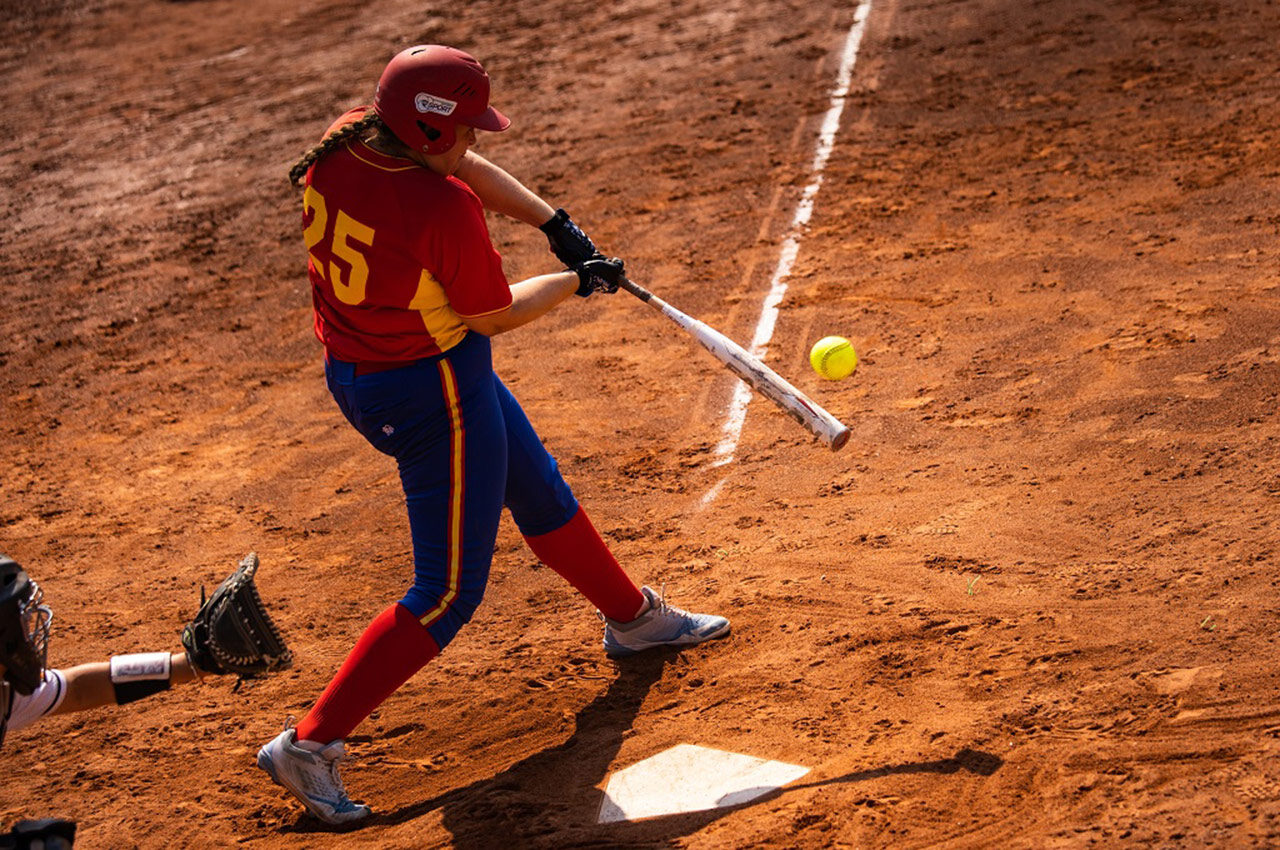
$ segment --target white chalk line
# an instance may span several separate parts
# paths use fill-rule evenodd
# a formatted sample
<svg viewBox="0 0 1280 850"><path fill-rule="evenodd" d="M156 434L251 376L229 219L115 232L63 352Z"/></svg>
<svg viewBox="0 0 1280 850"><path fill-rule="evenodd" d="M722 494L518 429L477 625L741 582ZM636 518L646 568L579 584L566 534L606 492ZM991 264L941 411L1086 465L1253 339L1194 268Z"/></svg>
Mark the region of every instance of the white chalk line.
<svg viewBox="0 0 1280 850"><path fill-rule="evenodd" d="M823 181L823 172L834 146L867 18L871 7L871 0L867 0L857 8L845 44L838 73L830 95L830 105L822 123L810 171L811 177L803 192L781 249L749 350L763 360L766 355L778 318L780 305L787 291L787 281L799 252L800 239L811 218L816 197ZM710 468L722 466L734 460L752 391L747 383L739 381L736 385L721 439L716 448ZM703 508L716 498L727 479L722 479L700 500Z"/></svg>

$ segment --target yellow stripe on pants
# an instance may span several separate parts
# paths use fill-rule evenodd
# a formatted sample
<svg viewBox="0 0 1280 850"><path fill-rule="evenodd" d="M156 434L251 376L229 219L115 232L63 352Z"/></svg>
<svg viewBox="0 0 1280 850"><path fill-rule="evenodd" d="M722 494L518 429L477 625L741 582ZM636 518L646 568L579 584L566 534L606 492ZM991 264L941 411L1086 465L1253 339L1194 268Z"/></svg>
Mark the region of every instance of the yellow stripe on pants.
<svg viewBox="0 0 1280 850"><path fill-rule="evenodd" d="M440 359L438 365L450 422L450 490L446 548L447 568L447 589L437 606L423 616L420 621L424 627L430 626L443 616L458 594L462 559L462 523L465 480L464 457L465 436L457 380L452 366L447 359Z"/></svg>

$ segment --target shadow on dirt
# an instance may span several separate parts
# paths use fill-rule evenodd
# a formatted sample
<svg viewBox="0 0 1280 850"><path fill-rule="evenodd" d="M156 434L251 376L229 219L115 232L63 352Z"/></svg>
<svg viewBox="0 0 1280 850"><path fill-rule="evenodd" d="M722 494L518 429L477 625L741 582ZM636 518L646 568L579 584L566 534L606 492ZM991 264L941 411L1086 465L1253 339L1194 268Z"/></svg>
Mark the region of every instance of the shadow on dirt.
<svg viewBox="0 0 1280 850"><path fill-rule="evenodd" d="M803 789L871 780L887 776L918 773L950 774L962 771L989 777L1004 764L999 757L965 748L949 759L886 766L787 787L738 806L627 823L597 824L604 780L650 689L660 679L666 665L676 654L629 660L605 692L578 713L574 733L563 743L535 754L493 777L428 800L371 818L371 825L404 823L441 809L443 826L452 834L454 848L569 847L675 847L681 837L690 835L729 813Z"/></svg>
<svg viewBox="0 0 1280 850"><path fill-rule="evenodd" d="M954 757L936 761L895 765L849 773L835 778L788 786L783 793L800 789L863 781L899 774L924 773L950 774L963 770L982 776L992 776L1003 764L1003 760L994 755L966 748L959 751Z"/></svg>
<svg viewBox="0 0 1280 850"><path fill-rule="evenodd" d="M733 812L780 799L799 790L871 780L888 776L919 773L952 774L963 770L979 776L992 776L1003 764L1003 760L994 755L964 748L951 758L925 762L907 763L853 772L833 778L792 785L772 791L739 805L707 811L647 819L639 822L602 825L576 831L570 840L562 840L558 846L595 846L615 848L659 848L679 846L678 837L689 835ZM496 843L467 845L471 847L496 847Z"/></svg>
<svg viewBox="0 0 1280 850"><path fill-rule="evenodd" d="M677 656L673 654L628 660L607 690L578 713L573 734L564 742L530 756L497 775L429 799L386 812L375 812L368 820L349 827L328 827L304 816L290 832L342 832L403 824L440 810L444 827L452 836L451 846L468 850L569 847L651 848L676 847L680 838L691 834L732 812L777 799L798 790L914 773L952 774L961 771L989 777L1004 764L1000 757L965 748L948 759L884 766L775 790L741 805L626 823L596 824L603 795L600 788L649 691L661 677L667 663Z"/></svg>
<svg viewBox="0 0 1280 850"><path fill-rule="evenodd" d="M453 836L454 848L565 846L566 833L584 838L598 829L594 826L602 795L597 786L603 781L652 686L660 679L667 663L676 657L675 653L628 660L606 691L577 713L574 732L565 742L534 754L493 777L398 810L374 814L368 825L404 823L441 809L443 825Z"/></svg>

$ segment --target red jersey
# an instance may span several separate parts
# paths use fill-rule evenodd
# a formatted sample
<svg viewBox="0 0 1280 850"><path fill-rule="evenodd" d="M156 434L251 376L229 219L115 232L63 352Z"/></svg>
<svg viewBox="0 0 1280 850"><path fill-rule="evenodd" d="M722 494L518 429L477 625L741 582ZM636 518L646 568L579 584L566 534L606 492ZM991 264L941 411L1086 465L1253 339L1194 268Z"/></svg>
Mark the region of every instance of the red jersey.
<svg viewBox="0 0 1280 850"><path fill-rule="evenodd" d="M510 306L513 298L498 253L491 243L480 200L461 180L433 172L409 160L380 153L355 139L322 158L308 171L304 196L304 237L308 251L317 337L335 358L352 362L415 360L450 350L468 331L460 316L473 317L499 312ZM325 134L360 118L368 109L362 106L343 115Z"/></svg>

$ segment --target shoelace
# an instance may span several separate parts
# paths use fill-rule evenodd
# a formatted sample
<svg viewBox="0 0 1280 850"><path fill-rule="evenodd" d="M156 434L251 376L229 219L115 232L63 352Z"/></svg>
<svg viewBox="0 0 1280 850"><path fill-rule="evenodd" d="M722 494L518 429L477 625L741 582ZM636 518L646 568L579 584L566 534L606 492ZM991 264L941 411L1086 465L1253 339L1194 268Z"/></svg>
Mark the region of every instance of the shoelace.
<svg viewBox="0 0 1280 850"><path fill-rule="evenodd" d="M330 786L328 790L332 797L340 803L349 803L344 786L338 771L338 763L344 758L345 754L328 761Z"/></svg>
<svg viewBox="0 0 1280 850"><path fill-rule="evenodd" d="M687 611L667 602L666 598L666 585L664 580L661 586L658 598L653 604L651 610L657 612L659 615L667 613L677 616L682 616L687 615Z"/></svg>
<svg viewBox="0 0 1280 850"><path fill-rule="evenodd" d="M649 609L639 616L643 617L651 614L655 614L661 615L667 612L671 612L679 615L688 613L670 604L665 600L665 590L666 586L665 581L661 584L661 588L657 598L649 598L650 605ZM596 616L602 622L607 624L609 621L602 611L596 610Z"/></svg>

